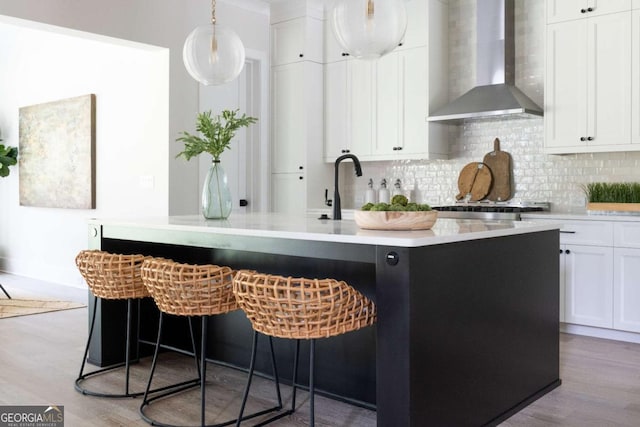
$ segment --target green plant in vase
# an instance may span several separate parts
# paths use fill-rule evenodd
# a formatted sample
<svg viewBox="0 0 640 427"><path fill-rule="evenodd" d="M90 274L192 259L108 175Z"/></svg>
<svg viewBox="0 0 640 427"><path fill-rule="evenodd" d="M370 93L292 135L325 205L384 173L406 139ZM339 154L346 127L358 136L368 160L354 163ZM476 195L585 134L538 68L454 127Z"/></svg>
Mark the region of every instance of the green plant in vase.
<svg viewBox="0 0 640 427"><path fill-rule="evenodd" d="M243 127L247 127L256 122L258 118L250 117L245 114L239 115L239 110L223 110L220 115L212 116L212 112L208 111L198 114L196 124L196 130L201 136L190 134L184 130L177 141L184 143L184 150L175 157L183 156L187 161L205 152L213 157L211 166L206 176L202 196L202 212L206 219L225 219L230 215L232 207L231 197L225 172L220 163L220 157L225 150L230 148L230 144L237 130Z"/></svg>
<svg viewBox="0 0 640 427"><path fill-rule="evenodd" d="M10 173L9 167L17 164L18 149L15 147L6 146L2 144L0 144L0 177L7 177ZM4 140L0 139L0 142Z"/></svg>

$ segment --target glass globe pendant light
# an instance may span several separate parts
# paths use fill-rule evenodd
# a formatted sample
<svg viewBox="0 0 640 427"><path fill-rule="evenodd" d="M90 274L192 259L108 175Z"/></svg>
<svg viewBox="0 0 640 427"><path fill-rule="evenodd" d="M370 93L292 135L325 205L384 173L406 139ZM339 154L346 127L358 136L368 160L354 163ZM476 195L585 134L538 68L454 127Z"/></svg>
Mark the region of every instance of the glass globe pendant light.
<svg viewBox="0 0 640 427"><path fill-rule="evenodd" d="M407 14L405 0L336 0L331 13L332 28L337 39L342 48L352 56L362 59L376 59L390 52L398 46L405 34L407 23Z"/></svg>
<svg viewBox="0 0 640 427"><path fill-rule="evenodd" d="M185 42L183 50L183 60L188 73L196 80L205 85L219 85L227 83L238 77L245 63L245 50L242 42L236 33L230 29L217 25L215 11L216 1L212 0L211 7L211 23L199 26L190 33Z"/></svg>

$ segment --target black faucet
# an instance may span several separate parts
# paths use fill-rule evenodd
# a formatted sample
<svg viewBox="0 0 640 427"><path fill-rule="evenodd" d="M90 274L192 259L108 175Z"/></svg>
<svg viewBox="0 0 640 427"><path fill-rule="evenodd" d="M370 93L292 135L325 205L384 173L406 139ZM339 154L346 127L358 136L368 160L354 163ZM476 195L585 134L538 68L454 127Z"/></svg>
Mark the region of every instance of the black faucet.
<svg viewBox="0 0 640 427"><path fill-rule="evenodd" d="M333 220L341 220L341 206L338 183L339 183L339 165L342 160L348 159L352 159L354 164L356 176L362 176L362 172L361 165L359 159L355 155L351 154L344 154L336 159L335 164L334 196L333 205Z"/></svg>

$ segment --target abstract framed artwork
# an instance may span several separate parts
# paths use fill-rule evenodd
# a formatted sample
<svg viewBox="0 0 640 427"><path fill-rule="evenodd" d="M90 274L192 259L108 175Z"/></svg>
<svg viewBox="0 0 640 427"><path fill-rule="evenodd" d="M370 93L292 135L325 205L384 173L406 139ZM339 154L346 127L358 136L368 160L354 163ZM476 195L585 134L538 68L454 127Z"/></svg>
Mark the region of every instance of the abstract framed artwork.
<svg viewBox="0 0 640 427"><path fill-rule="evenodd" d="M19 108L19 187L20 205L42 207L76 209L95 209L95 144L96 98L94 94L82 96Z"/></svg>

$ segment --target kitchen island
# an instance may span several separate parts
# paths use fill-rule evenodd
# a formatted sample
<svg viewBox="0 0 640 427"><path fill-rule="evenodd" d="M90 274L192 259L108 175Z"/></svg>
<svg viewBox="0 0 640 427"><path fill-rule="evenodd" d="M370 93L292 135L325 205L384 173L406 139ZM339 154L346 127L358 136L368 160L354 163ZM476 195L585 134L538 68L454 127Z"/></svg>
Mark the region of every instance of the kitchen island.
<svg viewBox="0 0 640 427"><path fill-rule="evenodd" d="M353 221L318 220L315 216L291 217L274 214L233 215L226 221L203 220L199 215L141 219L91 220L89 224L89 247L122 253L140 253L171 258L179 262L212 263L276 274L345 280L377 303L378 311L377 326L317 342L317 387L330 394L377 406L377 426L468 426L495 425L559 385L559 233L557 225L522 222L439 219L431 231L379 231L359 229ZM251 326L242 312L211 318L209 332L211 358L246 367L249 359ZM99 366L114 362L119 357L114 344L121 338L118 327L123 321L122 306L100 300L98 310L97 338L88 359ZM276 344L278 363L286 382L294 346L285 340ZM148 314L139 334L153 336L153 317ZM175 325L175 336L184 335L183 325ZM270 373L266 356L259 369ZM306 381L306 373L302 372L300 382Z"/></svg>

